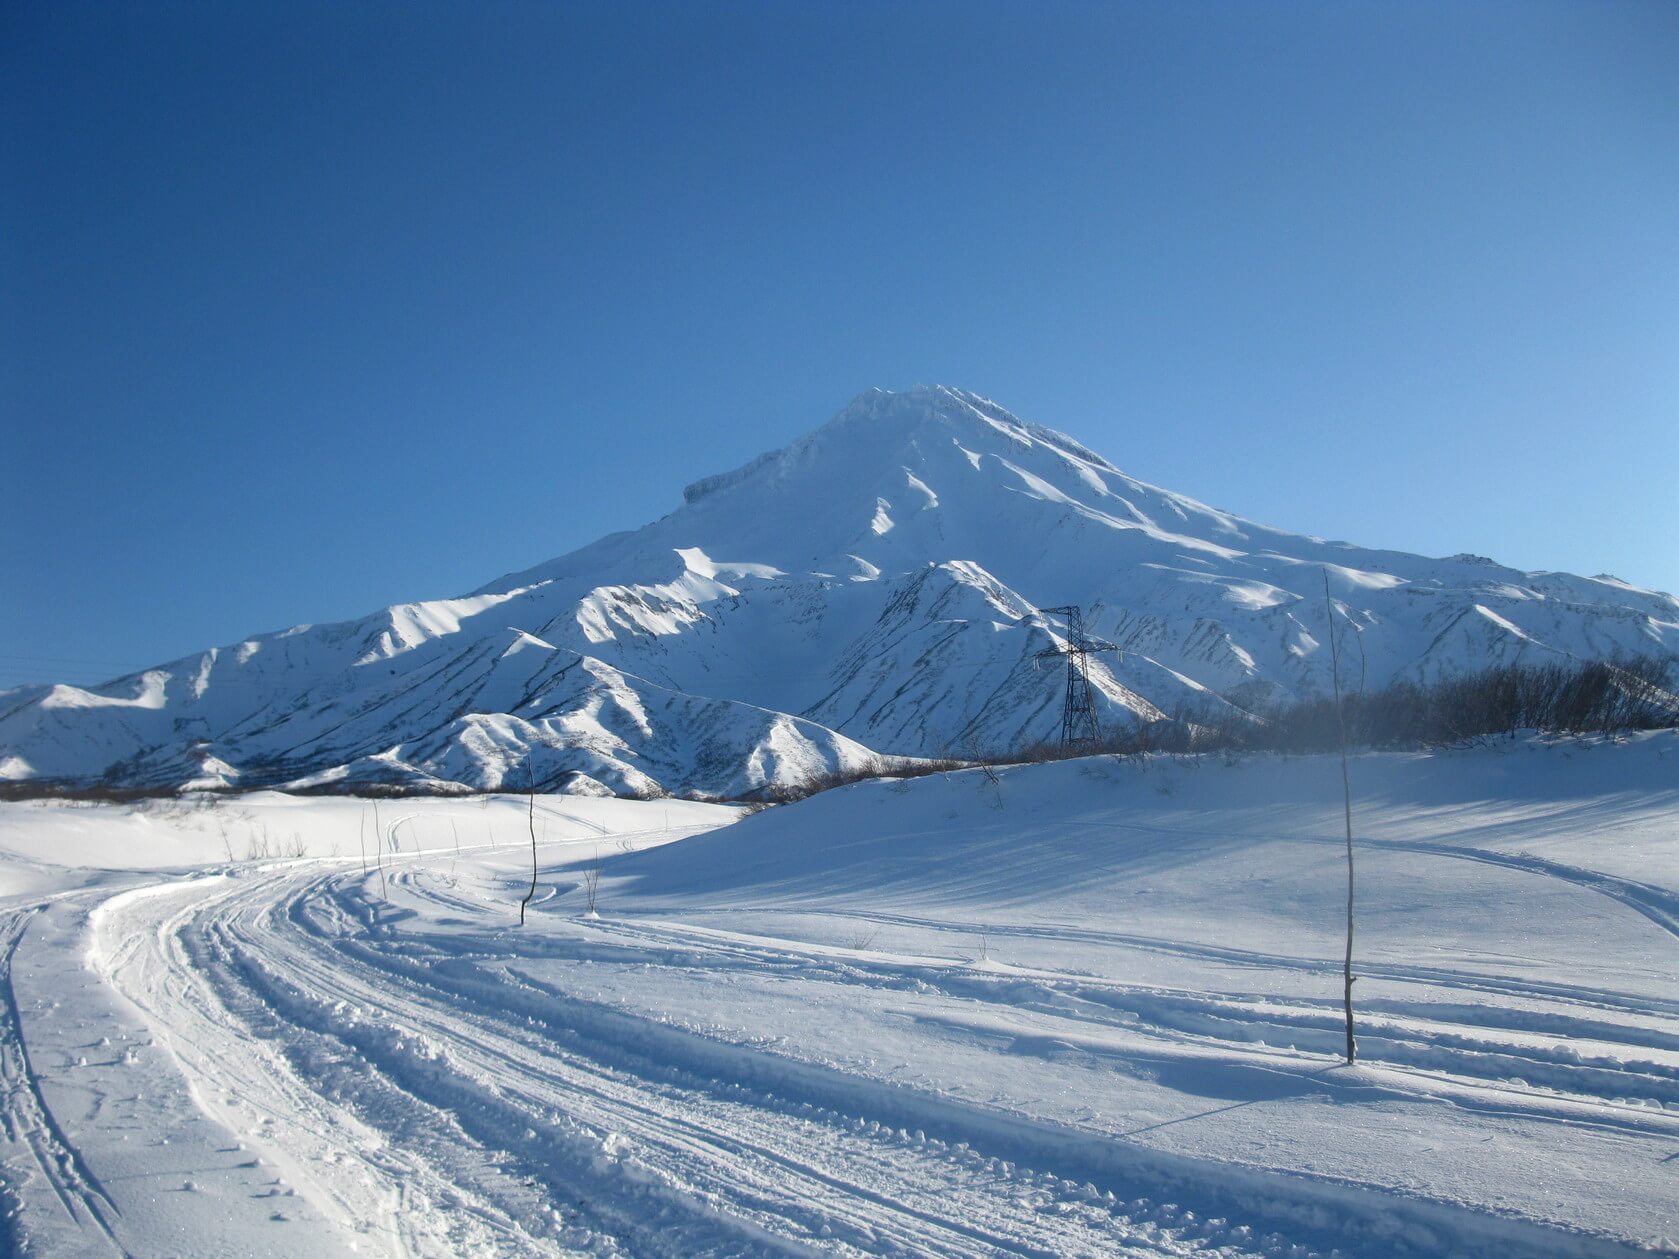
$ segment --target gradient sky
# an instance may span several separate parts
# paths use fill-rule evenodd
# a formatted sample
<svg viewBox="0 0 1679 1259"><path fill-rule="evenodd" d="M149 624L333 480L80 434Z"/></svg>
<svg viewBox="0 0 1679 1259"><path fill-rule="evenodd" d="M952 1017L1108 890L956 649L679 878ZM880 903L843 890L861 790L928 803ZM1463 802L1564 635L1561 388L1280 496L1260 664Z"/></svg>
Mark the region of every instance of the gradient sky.
<svg viewBox="0 0 1679 1259"><path fill-rule="evenodd" d="M672 510L685 483L797 438L868 386L956 383L1079 438L1134 475L1283 528L1431 554L1474 551L1523 568L1564 568L1679 591L1679 3L1129 4L70 4L9 0L0 24L0 682L94 679L291 623L349 618L395 601L450 595Z"/></svg>

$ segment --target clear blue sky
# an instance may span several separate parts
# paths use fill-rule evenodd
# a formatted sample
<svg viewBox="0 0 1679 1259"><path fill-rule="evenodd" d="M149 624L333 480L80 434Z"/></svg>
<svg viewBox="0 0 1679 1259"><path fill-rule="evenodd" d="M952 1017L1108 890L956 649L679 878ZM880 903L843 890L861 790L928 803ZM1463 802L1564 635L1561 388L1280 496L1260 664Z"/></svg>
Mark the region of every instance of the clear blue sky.
<svg viewBox="0 0 1679 1259"><path fill-rule="evenodd" d="M9 0L0 24L0 680L89 679L296 622L341 619L399 600L449 595L671 510L683 484L793 439L868 386L956 383L1075 435L1134 474L1283 528L1435 554L1472 550L1524 568L1565 568L1679 590L1679 3L1131 4L70 4Z"/></svg>

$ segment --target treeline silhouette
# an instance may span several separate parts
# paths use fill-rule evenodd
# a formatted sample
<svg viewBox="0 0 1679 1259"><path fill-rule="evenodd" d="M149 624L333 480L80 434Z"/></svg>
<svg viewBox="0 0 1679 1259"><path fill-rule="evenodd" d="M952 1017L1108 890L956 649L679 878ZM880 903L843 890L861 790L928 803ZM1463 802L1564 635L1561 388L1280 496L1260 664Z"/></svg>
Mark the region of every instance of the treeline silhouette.
<svg viewBox="0 0 1679 1259"><path fill-rule="evenodd" d="M1397 681L1375 691L1343 693L1342 706L1349 745L1377 749L1417 749L1464 744L1525 730L1553 733L1612 735L1679 725L1679 697L1673 693L1674 659L1649 656L1587 662L1504 665L1424 683ZM1251 713L1224 705L1202 705L1126 733L1114 750L1329 752L1338 746L1337 715L1332 698L1315 696Z"/></svg>
<svg viewBox="0 0 1679 1259"><path fill-rule="evenodd" d="M1679 726L1679 695L1674 694L1675 659L1649 656L1587 662L1503 665L1425 683L1397 681L1375 691L1343 693L1342 702L1349 746L1366 749L1413 750L1468 745L1524 730L1561 734L1617 735L1633 731ZM1068 749L1049 741L999 755L952 755L933 758L874 757L861 765L811 775L800 782L768 785L751 799L756 803L787 803L852 783L885 777L912 778L964 769L1046 762L1088 755L1328 753L1340 746L1335 703L1330 696L1314 696L1253 711L1215 699L1107 735L1097 744Z"/></svg>

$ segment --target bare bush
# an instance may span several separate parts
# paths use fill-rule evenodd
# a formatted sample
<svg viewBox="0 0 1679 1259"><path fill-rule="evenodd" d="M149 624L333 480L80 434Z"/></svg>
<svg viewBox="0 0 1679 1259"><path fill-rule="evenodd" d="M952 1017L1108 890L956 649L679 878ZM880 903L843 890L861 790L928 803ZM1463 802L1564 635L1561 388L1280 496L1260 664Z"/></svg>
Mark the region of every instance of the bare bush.
<svg viewBox="0 0 1679 1259"><path fill-rule="evenodd" d="M909 779L947 773L972 767L972 762L945 757L923 758L875 756L868 757L862 764L849 769L834 768L791 782L766 784L746 803L778 804L795 802L822 792L863 782L885 778Z"/></svg>
<svg viewBox="0 0 1679 1259"><path fill-rule="evenodd" d="M879 935L880 931L878 927L871 928L866 926L854 928L847 938L847 946L851 951L858 952L866 951L870 949Z"/></svg>
<svg viewBox="0 0 1679 1259"><path fill-rule="evenodd" d="M597 848L590 863L584 870L582 884L585 892L587 905L585 917L592 919L598 917L597 908L599 882L602 871L599 853Z"/></svg>
<svg viewBox="0 0 1679 1259"><path fill-rule="evenodd" d="M275 842L264 823L258 822L247 837L247 849L246 860L264 860L272 858L275 854Z"/></svg>

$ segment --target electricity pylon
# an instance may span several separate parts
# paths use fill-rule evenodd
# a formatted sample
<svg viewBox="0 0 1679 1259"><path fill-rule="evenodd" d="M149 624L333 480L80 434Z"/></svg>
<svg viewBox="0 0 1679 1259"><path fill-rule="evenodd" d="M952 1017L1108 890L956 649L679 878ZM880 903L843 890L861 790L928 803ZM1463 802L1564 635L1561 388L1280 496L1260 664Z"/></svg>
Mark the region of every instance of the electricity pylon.
<svg viewBox="0 0 1679 1259"><path fill-rule="evenodd" d="M1068 628L1064 647L1052 647L1036 653L1038 660L1065 656L1067 663L1066 690L1063 709L1062 730L1062 751L1071 752L1082 747L1095 748L1100 742L1099 725L1088 675L1088 656L1097 653L1122 653L1119 647L1105 640L1091 638L1084 634L1081 609L1077 604L1068 606L1036 609L1041 614L1059 615L1066 618Z"/></svg>

